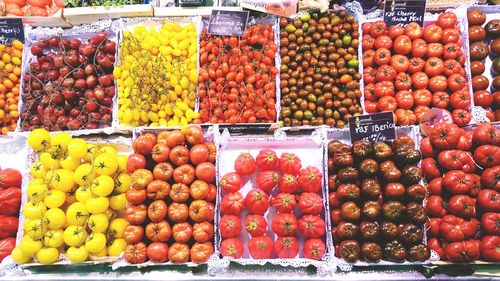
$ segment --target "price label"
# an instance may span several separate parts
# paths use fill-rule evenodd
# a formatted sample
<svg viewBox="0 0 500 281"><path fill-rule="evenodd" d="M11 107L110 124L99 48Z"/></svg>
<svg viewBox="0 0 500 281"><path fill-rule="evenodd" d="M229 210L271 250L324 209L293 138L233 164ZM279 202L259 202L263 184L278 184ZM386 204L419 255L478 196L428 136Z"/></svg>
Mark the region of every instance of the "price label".
<svg viewBox="0 0 500 281"><path fill-rule="evenodd" d="M405 26L412 22L415 22L422 26L423 26L425 10L426 10L426 0L386 0L384 8L384 20L388 26L398 25Z"/></svg>
<svg viewBox="0 0 500 281"><path fill-rule="evenodd" d="M211 15L209 21L208 29L208 33L213 35L236 36L242 36L245 32L248 19L249 13L248 11L230 11L212 10Z"/></svg>
<svg viewBox="0 0 500 281"><path fill-rule="evenodd" d="M396 138L395 129L394 117L392 112L381 112L383 113L378 113L360 116L350 117L349 120L349 125L351 141L352 142L359 140L366 140L372 142L383 141L387 141L392 140Z"/></svg>
<svg viewBox="0 0 500 281"><path fill-rule="evenodd" d="M22 41L20 42L24 42L24 29L23 25L22 20L21 18L10 18L8 19L1 19L0 22L0 44L9 44L16 39Z"/></svg>

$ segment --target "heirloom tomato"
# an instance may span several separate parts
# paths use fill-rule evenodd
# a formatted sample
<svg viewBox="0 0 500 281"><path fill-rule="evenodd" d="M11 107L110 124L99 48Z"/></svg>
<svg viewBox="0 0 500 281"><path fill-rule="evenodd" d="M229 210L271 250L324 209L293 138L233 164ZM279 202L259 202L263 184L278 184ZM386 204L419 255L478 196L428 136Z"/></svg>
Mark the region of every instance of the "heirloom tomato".
<svg viewBox="0 0 500 281"><path fill-rule="evenodd" d="M278 164L278 157L277 155L273 150L269 149L264 149L260 151L259 152L255 160L257 166L261 171L274 170L277 168Z"/></svg>
<svg viewBox="0 0 500 281"><path fill-rule="evenodd" d="M477 231L478 224L477 220L473 219L468 220L468 221L458 217L451 215L446 215L441 218L440 231L441 234L444 239L449 242L460 241L474 237Z"/></svg>
<svg viewBox="0 0 500 281"><path fill-rule="evenodd" d="M197 178L208 183L212 183L215 177L215 165L210 162L204 162L196 166L195 170L195 174ZM175 170L174 172L174 179L175 177Z"/></svg>
<svg viewBox="0 0 500 281"><path fill-rule="evenodd" d="M298 202L299 207L304 214L308 214L319 215L320 213L323 209L323 200L318 194L309 192L305 192L300 195Z"/></svg>
<svg viewBox="0 0 500 281"><path fill-rule="evenodd" d="M324 220L320 217L316 215L304 215L303 217L299 219L298 223L298 227L299 231L309 238L321 238L325 233L325 224Z"/></svg>
<svg viewBox="0 0 500 281"><path fill-rule="evenodd" d="M168 259L168 245L164 243L160 242L152 242L147 248L147 249L146 253L150 261L160 263L166 262Z"/></svg>
<svg viewBox="0 0 500 281"><path fill-rule="evenodd" d="M146 261L147 253L147 246L143 242L139 242L139 243L132 245L128 245L125 251L124 255L125 259L128 263L135 264L142 263Z"/></svg>
<svg viewBox="0 0 500 281"><path fill-rule="evenodd" d="M190 250L190 257L192 262L197 263L203 263L207 261L213 253L214 252L214 248L211 242L207 242L201 243L198 242L194 243Z"/></svg>
<svg viewBox="0 0 500 281"><path fill-rule="evenodd" d="M279 213L290 213L295 209L296 205L296 200L295 196L289 193L279 193L274 196L272 196L270 203L273 207L277 209Z"/></svg>
<svg viewBox="0 0 500 281"><path fill-rule="evenodd" d="M241 188L243 181L241 177L238 173L232 172L226 174L221 178L220 183L221 188L226 192L230 193L231 192L237 192Z"/></svg>
<svg viewBox="0 0 500 281"><path fill-rule="evenodd" d="M213 238L214 233L214 229L213 224L207 221L206 221L199 223L195 223L193 226L193 237L196 242L203 243L209 241Z"/></svg>
<svg viewBox="0 0 500 281"><path fill-rule="evenodd" d="M204 200L195 200L190 203L189 208L189 216L191 220L195 222L212 221L213 219L213 213L211 209L210 204Z"/></svg>
<svg viewBox="0 0 500 281"><path fill-rule="evenodd" d="M476 215L475 204L475 200L474 200L470 197L466 195L453 195L449 200L447 206L448 211L452 214L460 217L465 218L475 217Z"/></svg>
<svg viewBox="0 0 500 281"><path fill-rule="evenodd" d="M150 240L156 242L167 242L170 238L172 235L172 230L169 224L164 220L161 221L157 223L152 222L147 225L146 228L145 233L146 231L146 237Z"/></svg>
<svg viewBox="0 0 500 281"><path fill-rule="evenodd" d="M251 175L255 172L257 165L256 167L256 162L252 155L249 153L241 153L237 158L235 161L234 166L235 171L239 174L243 176Z"/></svg>
<svg viewBox="0 0 500 281"><path fill-rule="evenodd" d="M482 215L481 222L481 228L485 233L495 235L500 235L500 213L496 212L487 212Z"/></svg>
<svg viewBox="0 0 500 281"><path fill-rule="evenodd" d="M234 215L239 215L244 206L244 199L240 192L235 192L233 193L229 193L223 196L221 203L221 211L223 214Z"/></svg>
<svg viewBox="0 0 500 281"><path fill-rule="evenodd" d="M440 195L432 195L427 199L426 206L426 210L429 215L429 216L436 217L442 217L446 215L447 213L447 208L446 203Z"/></svg>
<svg viewBox="0 0 500 281"><path fill-rule="evenodd" d="M481 257L488 261L499 262L500 260L500 252L499 248L500 242L500 236L496 235L494 236L492 235L488 235L483 237L480 243L479 249L480 251Z"/></svg>
<svg viewBox="0 0 500 281"><path fill-rule="evenodd" d="M294 235L295 231L297 228L297 220L294 214L278 214L273 218L272 223L272 229L275 234L279 236L289 236Z"/></svg>
<svg viewBox="0 0 500 281"><path fill-rule="evenodd" d="M172 236L175 241L179 243L186 243L191 239L193 231L191 224L187 222L181 222L183 223L178 223L173 225L172 230Z"/></svg>
<svg viewBox="0 0 500 281"><path fill-rule="evenodd" d="M274 250L278 258L293 258L297 256L299 249L299 244L296 238L292 236L288 236L290 237L278 237L274 243Z"/></svg>
<svg viewBox="0 0 500 281"><path fill-rule="evenodd" d="M246 208L251 212L249 213L262 215L268 210L269 204L269 197L263 190L257 189L251 189L247 194L245 200L245 204Z"/></svg>
<svg viewBox="0 0 500 281"><path fill-rule="evenodd" d="M232 238L230 239L225 239L221 242L221 246L220 252L221 250L221 255L224 256L232 257L237 259L242 257L244 249L243 244L240 239L236 238Z"/></svg>
<svg viewBox="0 0 500 281"><path fill-rule="evenodd" d="M175 242L169 247L168 254L168 259L173 263L184 263L189 261L190 255L190 250L189 245L181 243Z"/></svg>
<svg viewBox="0 0 500 281"><path fill-rule="evenodd" d="M479 240L469 240L467 241L463 241L450 243L446 246L444 250L445 252L445 256L449 261L454 262L471 262L480 259Z"/></svg>
<svg viewBox="0 0 500 281"><path fill-rule="evenodd" d="M251 257L255 259L268 259L272 257L273 253L273 242L270 237L264 236L260 236L258 237L252 237L249 242L248 245L248 249Z"/></svg>
<svg viewBox="0 0 500 281"><path fill-rule="evenodd" d="M477 199L477 205L483 209L483 210L491 212L500 212L500 193L494 190L490 189L483 189L479 191Z"/></svg>
<svg viewBox="0 0 500 281"><path fill-rule="evenodd" d="M170 206L168 208L168 216L171 221L175 223L182 222L186 221L189 217L189 213L187 204L183 203L172 202Z"/></svg>
<svg viewBox="0 0 500 281"><path fill-rule="evenodd" d="M303 254L304 258L306 258L316 260L321 260L321 259L324 255L326 251L326 247L324 242L320 239L309 239L304 242L303 250Z"/></svg>
<svg viewBox="0 0 500 281"><path fill-rule="evenodd" d="M432 145L439 149L451 149L455 147L458 143L460 139L461 133L461 129L457 125L453 124L449 124L439 123L434 126L431 130L429 137Z"/></svg>
<svg viewBox="0 0 500 281"><path fill-rule="evenodd" d="M245 222L245 226L248 233L253 237L263 236L267 231L267 223L265 219L262 215L248 215L246 218Z"/></svg>
<svg viewBox="0 0 500 281"><path fill-rule="evenodd" d="M294 176L299 174L300 169L301 170L302 166L300 158L295 154L291 153L282 153L280 157L278 162L280 170L284 173L289 174Z"/></svg>
<svg viewBox="0 0 500 281"><path fill-rule="evenodd" d="M256 181L257 187L261 189L267 193L270 193L274 187L276 187L279 181L280 177L279 173L269 170L265 170L267 171L262 171L258 172L256 179Z"/></svg>

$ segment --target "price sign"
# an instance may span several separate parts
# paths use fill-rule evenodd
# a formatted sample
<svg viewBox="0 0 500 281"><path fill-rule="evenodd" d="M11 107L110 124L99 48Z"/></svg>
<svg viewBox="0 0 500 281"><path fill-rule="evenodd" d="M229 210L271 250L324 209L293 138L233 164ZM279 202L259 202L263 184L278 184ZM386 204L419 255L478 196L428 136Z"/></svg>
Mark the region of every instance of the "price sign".
<svg viewBox="0 0 500 281"><path fill-rule="evenodd" d="M24 30L21 18L10 18L8 19L1 19L0 22L0 44L9 44L14 40L19 40L24 43Z"/></svg>
<svg viewBox="0 0 500 281"><path fill-rule="evenodd" d="M392 112L381 112L383 113L378 113L360 116L350 117L349 120L349 125L351 141L352 142L363 139L372 142L383 141L387 141L392 140L396 138L395 129L394 117Z"/></svg>
<svg viewBox="0 0 500 281"><path fill-rule="evenodd" d="M423 26L425 10L426 10L426 0L386 0L384 8L384 20L388 26L396 25L400 25L405 26L412 22L415 22L422 26Z"/></svg>
<svg viewBox="0 0 500 281"><path fill-rule="evenodd" d="M249 13L248 11L230 11L212 10L211 15L209 21L208 29L208 33L214 35L237 36L242 36L245 31L248 19Z"/></svg>

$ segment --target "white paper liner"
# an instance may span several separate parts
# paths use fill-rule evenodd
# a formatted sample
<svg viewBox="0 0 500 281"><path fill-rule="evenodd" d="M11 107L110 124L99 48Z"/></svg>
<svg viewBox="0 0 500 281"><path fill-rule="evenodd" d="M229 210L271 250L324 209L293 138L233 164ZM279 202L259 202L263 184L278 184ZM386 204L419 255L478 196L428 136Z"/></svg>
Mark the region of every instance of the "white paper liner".
<svg viewBox="0 0 500 281"><path fill-rule="evenodd" d="M279 155L284 152L293 152L301 159L303 168L310 166L317 167L324 173L325 163L323 153L323 148L324 142L322 129L315 130L309 135L303 134L299 136L287 136L286 130L280 129L276 130L274 136L231 136L227 129L222 133L218 157L219 168L217 178L220 179L224 174L235 171L232 164L240 152L249 152L255 157L261 149L268 148L272 149ZM302 257L303 243L306 239L298 230L295 236L299 243L299 252L296 258L290 259L275 258L258 260L251 258L246 245L250 238L246 231L242 231L239 238L245 246L242 258L236 259L229 257L221 257L220 259L225 262L219 264L219 270L224 270L224 266L228 266L230 261L243 265L264 265L268 263L275 265L297 267L315 266L321 275L329 274L335 271L336 263L332 258L333 254L333 245L329 220L329 205L327 198L328 194L326 189L325 174L323 176L323 181L321 195L324 200L323 210L321 214L325 221L325 236L323 236L326 248L325 254L322 259L318 261ZM271 205L264 216L267 221L267 232L274 241L276 236L271 230L272 218L277 211ZM252 188L256 175L254 174L250 178L244 177L245 182L239 192L245 197ZM220 257L220 245L222 238L217 230L216 237L216 254ZM220 222L221 215L220 208L220 204L218 203L216 209L216 227ZM243 224L248 210L243 209L240 215ZM220 202L223 192L218 184L218 202ZM299 217L302 215L297 206L294 213ZM273 195L278 193L277 187L271 194Z"/></svg>
<svg viewBox="0 0 500 281"><path fill-rule="evenodd" d="M359 260L353 263L350 263L341 258L335 256L333 257L336 261L338 266L341 271L351 271L354 266L362 266L385 265L421 265L430 264L431 261L438 260L435 255L431 254L429 260L422 262L411 262L407 260L403 262L391 262L383 259L377 262L370 262ZM415 143L415 148L419 150L420 144L422 137L420 131L419 126L415 125L407 126L396 127L396 137L403 135L408 135ZM348 129L333 129L324 130L326 143L332 140L338 140L343 143L351 145L350 137L350 133ZM422 226L423 238L422 244L427 245L427 225L426 223ZM328 148L326 144L324 153L327 160L328 158ZM426 186L425 180L423 177L419 183ZM425 199L422 204L425 208ZM420 161L417 165L420 167Z"/></svg>
<svg viewBox="0 0 500 281"><path fill-rule="evenodd" d="M23 95L24 97L23 89L25 86L24 78L26 74L26 70L29 69L29 64L31 60L36 60L36 56L31 55L30 47L40 39L47 39L53 36L68 38L77 38L85 40L90 38L100 31L106 31L108 34L108 39L116 43L117 52L115 54L115 61L118 57L118 28L121 25L116 25L112 20L108 19L89 24L85 24L68 29L63 29L59 27L54 28L40 27L33 28L33 27L29 25L25 27L25 42L23 50L22 73L21 79L20 96L18 104L19 112L22 113L24 109ZM115 82L115 95L113 98L112 113L113 119L109 127L94 129L64 130L73 135L86 135L102 133L109 134L117 132L116 128L117 126L114 120L116 113L113 109L117 103L117 96L116 79ZM17 127L15 131L9 134L28 136L29 132L23 131L21 125L23 120L19 116L17 123Z"/></svg>

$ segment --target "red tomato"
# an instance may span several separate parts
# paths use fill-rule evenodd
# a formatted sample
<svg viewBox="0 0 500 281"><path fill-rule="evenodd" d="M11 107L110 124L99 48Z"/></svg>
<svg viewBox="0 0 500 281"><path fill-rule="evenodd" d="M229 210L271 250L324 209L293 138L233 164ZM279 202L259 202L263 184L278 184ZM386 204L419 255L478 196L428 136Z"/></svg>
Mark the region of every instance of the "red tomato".
<svg viewBox="0 0 500 281"><path fill-rule="evenodd" d="M373 50L365 50L363 54L363 66L368 67L372 66L373 64L374 59L375 55L375 51Z"/></svg>
<svg viewBox="0 0 500 281"><path fill-rule="evenodd" d="M251 214L257 214L262 215L268 210L269 204L269 197L263 190L257 189L253 189L247 193L245 200L245 205L248 210L249 210Z"/></svg>
<svg viewBox="0 0 500 281"><path fill-rule="evenodd" d="M394 94L394 85L392 82L388 81L384 81L380 82L376 82L374 90L375 96L379 97L379 98L387 96L393 96Z"/></svg>
<svg viewBox="0 0 500 281"><path fill-rule="evenodd" d="M192 145L201 144L203 144L205 141L203 130L198 126L192 126L192 125L187 127L184 133L185 138L188 143Z"/></svg>
<svg viewBox="0 0 500 281"><path fill-rule="evenodd" d="M372 67L365 67L363 71L363 77L365 84L367 84L367 85L375 82L376 80L376 76L375 78L376 73L376 69L375 69ZM366 90L366 85L365 87Z"/></svg>
<svg viewBox="0 0 500 281"><path fill-rule="evenodd" d="M454 195L449 199L448 204L448 210L451 214L464 218L468 218L475 217L476 213L475 205L475 201L470 197L466 195Z"/></svg>
<svg viewBox="0 0 500 281"><path fill-rule="evenodd" d="M453 124L449 124L439 123L434 126L431 130L430 135L430 140L433 146L439 149L452 149L457 145L460 138L461 133L461 129L457 125Z"/></svg>
<svg viewBox="0 0 500 281"><path fill-rule="evenodd" d="M447 170L460 170L466 162L468 158L468 156L464 151L458 150L445 150L440 152L437 159L440 166Z"/></svg>
<svg viewBox="0 0 500 281"><path fill-rule="evenodd" d="M484 236L481 241L479 247L481 256L487 261L498 262L500 261L500 252L498 248L500 244L500 236L496 235L497 236L488 235L490 236Z"/></svg>
<svg viewBox="0 0 500 281"><path fill-rule="evenodd" d="M487 212L482 215L481 222L481 230L488 234L499 235L500 235L500 213L496 212Z"/></svg>
<svg viewBox="0 0 500 281"><path fill-rule="evenodd" d="M499 130L495 128L489 123L478 124L474 131L473 136L473 142L479 145L488 144L497 145L497 147L500 143L500 130Z"/></svg>
<svg viewBox="0 0 500 281"><path fill-rule="evenodd" d="M262 215L248 215L246 218L245 224L247 232L253 237L263 236L267 231L267 223L265 219Z"/></svg>
<svg viewBox="0 0 500 281"><path fill-rule="evenodd" d="M500 166L496 166L494 167L488 168L484 170L481 176L481 184L483 187L496 189L494 190L499 191L500 191L500 180L499 182L500 176Z"/></svg>
<svg viewBox="0 0 500 281"><path fill-rule="evenodd" d="M146 161L145 157L141 154L137 153L134 153L130 155L127 161L127 170L129 173L133 173L136 170L140 169L144 169L146 166Z"/></svg>
<svg viewBox="0 0 500 281"><path fill-rule="evenodd" d="M408 90L411 86L411 79L409 79L409 75L405 73L408 70L409 66L409 61L407 57L400 55L394 55L391 60L391 65L395 68L397 72L399 72L396 76L396 85L398 90L404 89ZM404 75L405 76L401 76L405 78L407 77L408 78L406 82L407 83L403 83L403 85L408 85L408 87L402 88L398 87L398 80L402 80L400 75ZM402 81L400 82L405 82L406 81Z"/></svg>
<svg viewBox="0 0 500 281"><path fill-rule="evenodd" d="M373 113L377 112L377 102L366 100L365 99L365 104L364 102L366 112L369 113Z"/></svg>
<svg viewBox="0 0 500 281"><path fill-rule="evenodd" d="M289 193L278 193L278 194L272 197L271 200L271 206L272 206L277 209L279 213L290 213L295 209L296 205L296 201L295 196Z"/></svg>
<svg viewBox="0 0 500 281"><path fill-rule="evenodd" d="M432 94L429 90L425 89L420 89L413 92L413 96L416 105L425 106L429 106L432 102Z"/></svg>
<svg viewBox="0 0 500 281"><path fill-rule="evenodd" d="M440 232L444 239L449 242L459 241L472 238L476 233L478 224L476 219L472 219L468 221L461 218L451 215L446 215L441 218Z"/></svg>
<svg viewBox="0 0 500 281"><path fill-rule="evenodd" d="M204 181L208 183L212 183L215 177L215 165L209 162L204 162L198 165L197 165L195 170L195 174L197 178Z"/></svg>
<svg viewBox="0 0 500 281"><path fill-rule="evenodd" d="M387 31L387 27L385 22L383 21L376 21L371 24L370 29L369 31L371 36L376 38L382 35L385 35Z"/></svg>
<svg viewBox="0 0 500 281"><path fill-rule="evenodd" d="M12 237L6 237L8 238L1 239L0 242L0 262L6 257L10 255L12 251L16 246L16 238Z"/></svg>
<svg viewBox="0 0 500 281"><path fill-rule="evenodd" d="M377 109L382 112L385 111L395 111L397 108L397 104L396 99L392 96L385 96L381 98L380 98L377 104Z"/></svg>
<svg viewBox="0 0 500 281"><path fill-rule="evenodd" d="M123 234L123 239L129 244L134 244L138 243L143 239L144 235L144 228L141 226L128 225L125 229L124 233Z"/></svg>
<svg viewBox="0 0 500 281"><path fill-rule="evenodd" d="M418 23L412 22L406 26L405 29L405 35L409 36L411 40L415 40L421 38L423 34L422 28L421 27Z"/></svg>
<svg viewBox="0 0 500 281"><path fill-rule="evenodd" d="M443 32L442 28L436 24L431 24L427 26L426 26L423 31L423 39L430 43L435 43L440 41L442 36Z"/></svg>
<svg viewBox="0 0 500 281"><path fill-rule="evenodd" d="M205 263L210 258L214 251L214 248L212 242L208 242L202 243L198 242L194 243L190 250L190 257L192 262L200 264L201 263Z"/></svg>
<svg viewBox="0 0 500 281"><path fill-rule="evenodd" d="M191 184L194 180L195 172L194 168L190 165L188 164L184 164L174 169L173 173L173 177L175 181L175 182L180 183L187 185Z"/></svg>
<svg viewBox="0 0 500 281"><path fill-rule="evenodd" d="M427 57L440 57L443 55L444 49L443 45L440 43L431 43L427 44L427 54L426 52Z"/></svg>
<svg viewBox="0 0 500 281"><path fill-rule="evenodd" d="M303 213L308 214L319 215L320 213L323 209L323 203L322 199L318 194L309 192L305 192L300 195L298 202L299 207Z"/></svg>
<svg viewBox="0 0 500 281"><path fill-rule="evenodd" d="M427 244L429 248L429 249L433 250L438 254L441 259L443 259L445 258L445 254L444 250L441 246L438 239L436 238L432 238L430 239L429 239Z"/></svg>
<svg viewBox="0 0 500 281"><path fill-rule="evenodd" d="M208 161L209 156L209 152L208 147L204 144L195 144L190 150L190 155L189 157L191 162L195 165L197 165L204 162L210 162L212 161Z"/></svg>
<svg viewBox="0 0 500 281"><path fill-rule="evenodd" d="M280 192L291 193L295 192L298 187L298 183L296 177L292 175L288 174L283 174L280 178L279 180L278 187L280 191Z"/></svg>
<svg viewBox="0 0 500 281"><path fill-rule="evenodd" d="M414 110L413 110L416 116L417 116L417 120L422 120L423 115L431 109L427 106L419 105L417 105Z"/></svg>
<svg viewBox="0 0 500 281"><path fill-rule="evenodd" d="M473 93L474 101L474 105L477 106L486 107L490 107L493 103L493 95L488 91L482 90L478 90L480 91L476 91Z"/></svg>
<svg viewBox="0 0 500 281"><path fill-rule="evenodd" d="M387 65L383 65L379 67L376 72L376 80L379 81L393 81L396 76L396 70L394 67ZM393 58L394 60L394 55ZM391 62L392 64L392 59Z"/></svg>
<svg viewBox="0 0 500 281"><path fill-rule="evenodd" d="M434 57L430 57L425 63L424 70L426 74L427 74L431 77L439 75L444 71L444 63L440 58ZM445 88L443 90L447 88L445 86Z"/></svg>
<svg viewBox="0 0 500 281"><path fill-rule="evenodd" d="M452 74L448 77L448 85L450 90L454 92L455 91L457 91L463 89L466 84L467 83L465 78L463 75L456 73Z"/></svg>
<svg viewBox="0 0 500 281"><path fill-rule="evenodd" d="M146 261L147 253L147 249L146 245L142 242L132 245L128 245L125 251L124 255L125 259L128 263L135 264L142 263Z"/></svg>
<svg viewBox="0 0 500 281"><path fill-rule="evenodd" d="M383 48L391 49L393 43L392 39L388 36L387 35L383 35L378 37L375 39L374 45L376 49Z"/></svg>
<svg viewBox="0 0 500 281"><path fill-rule="evenodd" d="M22 182L22 177L21 173L17 170L16 169L6 168L8 169L0 170L0 188L16 187L20 187Z"/></svg>
<svg viewBox="0 0 500 281"><path fill-rule="evenodd" d="M236 238L233 238L229 239L224 239L221 243L221 247L220 251L222 256L225 256L232 257L237 259L242 257L244 249L243 244L240 239Z"/></svg>
<svg viewBox="0 0 500 281"><path fill-rule="evenodd" d="M294 258L297 256L299 249L299 244L296 238L292 236L293 237L278 237L275 242L274 245L274 250L278 258Z"/></svg>
<svg viewBox="0 0 500 281"><path fill-rule="evenodd" d="M442 91L437 91L439 92L435 92L432 97L432 103L433 107L444 109L448 106L449 102L449 96L446 92Z"/></svg>
<svg viewBox="0 0 500 281"><path fill-rule="evenodd" d="M417 119L416 115L414 114L412 110L398 109L395 112L396 117L396 121L398 125L404 125L402 126L412 125L416 123Z"/></svg>
<svg viewBox="0 0 500 281"><path fill-rule="evenodd" d="M325 228L325 224L324 220L320 217L316 215L304 215L298 222L298 228L300 232L304 234L307 238L320 238L324 235L326 231Z"/></svg>
<svg viewBox="0 0 500 281"><path fill-rule="evenodd" d="M303 251L303 257L306 258L316 260L321 260L321 259L324 255L326 251L326 247L324 242L320 239L309 239L304 242Z"/></svg>
<svg viewBox="0 0 500 281"><path fill-rule="evenodd" d="M399 36L404 34L404 30L405 31L403 27L396 25L394 25L389 28L389 35L393 40Z"/></svg>
<svg viewBox="0 0 500 281"><path fill-rule="evenodd" d="M416 72L411 76L412 82L413 87L417 89L423 89L427 88L428 82L429 84L429 79L426 73L422 72Z"/></svg>
<svg viewBox="0 0 500 281"><path fill-rule="evenodd" d="M441 217L445 216L447 213L446 207L445 209L446 204L442 197L438 195L430 195L426 203L426 210L429 216L436 217Z"/></svg>
<svg viewBox="0 0 500 281"><path fill-rule="evenodd" d="M433 148L429 137L426 137L422 139L420 145L420 149L424 157L433 157L435 153L434 148Z"/></svg>
<svg viewBox="0 0 500 281"><path fill-rule="evenodd" d="M448 77L453 74L461 74L464 70L460 63L455 60L451 60L449 59L444 61L444 70L443 72L446 77Z"/></svg>
<svg viewBox="0 0 500 281"><path fill-rule="evenodd" d="M498 165L500 165L500 149L498 146L490 145L482 145L478 147L477 147L475 151L474 152L474 159L479 166L483 167L490 167Z"/></svg>
<svg viewBox="0 0 500 281"><path fill-rule="evenodd" d="M279 167L282 172L285 173L293 175L297 175L302 167L301 161L299 157L296 155L292 153L282 153L279 159Z"/></svg>
<svg viewBox="0 0 500 281"><path fill-rule="evenodd" d="M273 243L270 237L265 236L261 236L259 237L252 237L249 242L248 245L248 249L251 257L255 259L268 259L272 257L273 253Z"/></svg>
<svg viewBox="0 0 500 281"><path fill-rule="evenodd" d="M433 179L441 176L441 171L439 170L438 165L435 159L429 157L424 159L423 158L421 168L422 166L422 172L423 172L426 179L431 180Z"/></svg>
<svg viewBox="0 0 500 281"><path fill-rule="evenodd" d="M160 263L166 262L168 259L168 245L164 243L160 242L152 242L147 248L147 249L146 253L150 261Z"/></svg>
<svg viewBox="0 0 500 281"><path fill-rule="evenodd" d="M402 90L402 91L397 92L395 96L398 107L398 108L405 109L410 109L413 107L414 103L414 99L411 93L412 92L410 92L406 90ZM401 73L399 74L403 74L405 73Z"/></svg>
<svg viewBox="0 0 500 281"><path fill-rule="evenodd" d="M490 212L500 212L500 193L494 190L490 189L483 189L479 191L477 201L477 205L483 209L484 210Z"/></svg>
<svg viewBox="0 0 500 281"><path fill-rule="evenodd" d="M424 69L425 65L425 61L422 59L418 57L414 57L409 60L409 64L410 63L408 70L409 73L412 74L419 72L420 72Z"/></svg>
<svg viewBox="0 0 500 281"><path fill-rule="evenodd" d="M173 225L172 230L172 235L174 240L179 243L186 243L191 239L193 230L191 224L187 222L181 222L183 223L178 223Z"/></svg>
<svg viewBox="0 0 500 281"><path fill-rule="evenodd" d="M452 111L452 117L453 123L457 124L459 127L463 127L469 124L472 119L472 115L468 110L462 109L456 109Z"/></svg>
<svg viewBox="0 0 500 281"><path fill-rule="evenodd" d="M213 238L214 232L214 228L213 224L207 221L206 221L199 223L195 223L193 226L193 237L196 242L203 243L209 241Z"/></svg>
<svg viewBox="0 0 500 281"><path fill-rule="evenodd" d="M423 57L427 54L427 43L425 40L421 39L417 39L413 41L412 44L411 52L414 57L422 58Z"/></svg>
<svg viewBox="0 0 500 281"><path fill-rule="evenodd" d="M221 213L226 214L239 215L244 206L244 199L240 192L235 192L233 193L229 193L223 196L223 197L221 201Z"/></svg>
<svg viewBox="0 0 500 281"><path fill-rule="evenodd" d="M279 236L287 236L294 235L294 233L297 228L297 220L294 214L278 214L273 218L272 225L272 229L275 234Z"/></svg>
<svg viewBox="0 0 500 281"><path fill-rule="evenodd" d="M429 237L439 237L440 235L439 229L441 221L441 219L439 218L429 218L428 222L427 223Z"/></svg>
<svg viewBox="0 0 500 281"><path fill-rule="evenodd" d="M241 153L237 158L235 161L234 166L235 171L239 174L243 176L245 176L253 174L256 170L256 164L255 160L251 154L249 153Z"/></svg>
<svg viewBox="0 0 500 281"><path fill-rule="evenodd" d="M239 191L242 185L243 181L240 175L239 174L234 172L230 172L230 173L225 174L220 181L220 185L222 189L226 192L230 193L231 192L235 192Z"/></svg>
<svg viewBox="0 0 500 281"><path fill-rule="evenodd" d="M277 172L269 170L265 171L262 171L258 173L256 179L256 183L258 188L261 189L267 193L270 193L277 185L279 181L280 177L280 176Z"/></svg>
<svg viewBox="0 0 500 281"><path fill-rule="evenodd" d="M375 53L373 57L373 61L379 65L384 65L389 63L391 58L391 53L389 49L385 48L380 48L375 51Z"/></svg>
<svg viewBox="0 0 500 281"><path fill-rule="evenodd" d="M169 248L168 256L169 260L173 263L185 263L189 261L190 256L190 252L189 245L187 244L175 242Z"/></svg>
<svg viewBox="0 0 500 281"><path fill-rule="evenodd" d="M148 218L153 222L159 222L163 220L166 217L167 213L167 204L162 200L156 200L152 202L151 202L148 207Z"/></svg>
<svg viewBox="0 0 500 281"><path fill-rule="evenodd" d="M463 53L460 45L456 43L448 43L444 45L443 50L443 54L445 59L455 59L463 55Z"/></svg>
<svg viewBox="0 0 500 281"><path fill-rule="evenodd" d="M278 160L277 154L274 151L270 149L264 149L260 151L259 152L256 158L256 164L259 169L263 171L270 170L274 170L277 168Z"/></svg>
<svg viewBox="0 0 500 281"><path fill-rule="evenodd" d="M479 245L479 241L475 240L471 240L469 241L465 241L449 243L445 248L445 255L448 260L452 262L471 262L479 259L480 257Z"/></svg>
<svg viewBox="0 0 500 281"><path fill-rule="evenodd" d="M457 16L452 12L445 12L441 14L440 14L436 23L438 25L442 28L453 28L456 26L457 20Z"/></svg>
<svg viewBox="0 0 500 281"><path fill-rule="evenodd" d="M139 190L134 188L130 188L126 193L126 198L129 203L135 204L139 204L143 203L146 199L147 195L147 193L146 189L143 189Z"/></svg>
<svg viewBox="0 0 500 281"><path fill-rule="evenodd" d="M400 35L395 39L394 44L394 51L398 54L405 55L409 54L412 50L412 43L410 37L406 35Z"/></svg>
<svg viewBox="0 0 500 281"><path fill-rule="evenodd" d="M440 43L444 44L451 43L457 43L460 39L460 32L455 28L447 28L443 30L443 32Z"/></svg>
<svg viewBox="0 0 500 281"><path fill-rule="evenodd" d="M469 192L472 188L474 179L470 174L467 174L460 170L453 170L446 173L443 178L443 187L447 189L451 194L465 194Z"/></svg>
<svg viewBox="0 0 500 281"><path fill-rule="evenodd" d="M146 155L150 154L153 148L153 147L156 143L156 136L152 134L148 133L141 135L133 141L133 149L135 153L139 153L145 155Z"/></svg>
<svg viewBox="0 0 500 281"><path fill-rule="evenodd" d="M225 238L234 238L239 237L240 233L242 229L242 225L241 221L239 217L234 215L223 215L221 218L219 225L220 232L222 237Z"/></svg>
<svg viewBox="0 0 500 281"><path fill-rule="evenodd" d="M373 49L375 40L373 37L368 34L364 34L362 38L362 49L365 50L369 50Z"/></svg>
<svg viewBox="0 0 500 281"><path fill-rule="evenodd" d="M458 149L464 151L471 151L472 145L473 132L471 131L465 131L460 137L459 141L456 147Z"/></svg>
<svg viewBox="0 0 500 281"><path fill-rule="evenodd" d="M299 185L300 188L305 192L318 192L321 190L322 184L322 177L323 179L322 173L318 168L310 166L309 166L305 168L301 170L300 170L297 181Z"/></svg>

